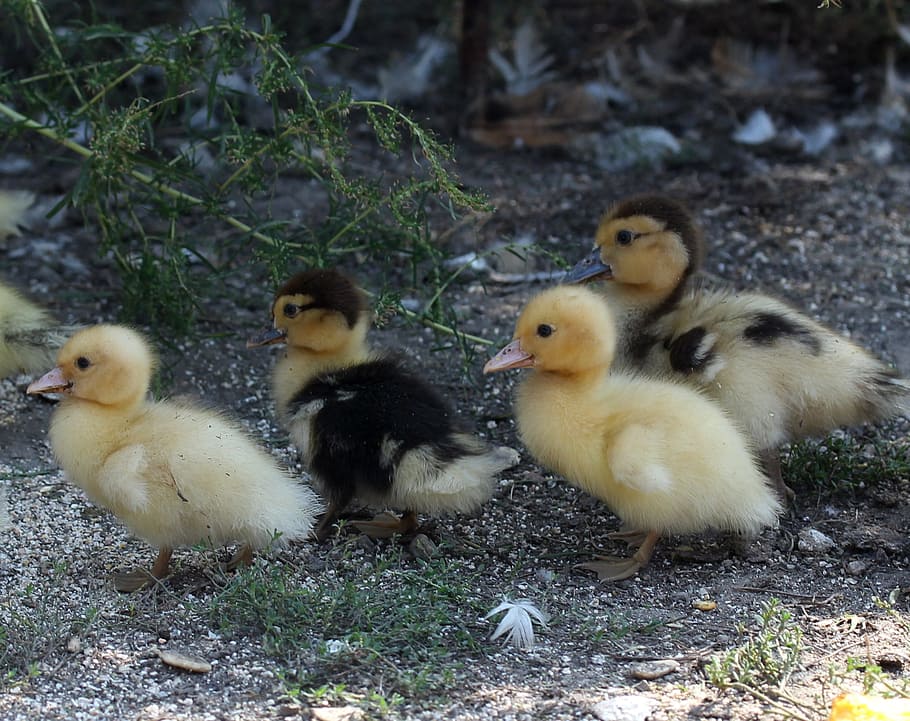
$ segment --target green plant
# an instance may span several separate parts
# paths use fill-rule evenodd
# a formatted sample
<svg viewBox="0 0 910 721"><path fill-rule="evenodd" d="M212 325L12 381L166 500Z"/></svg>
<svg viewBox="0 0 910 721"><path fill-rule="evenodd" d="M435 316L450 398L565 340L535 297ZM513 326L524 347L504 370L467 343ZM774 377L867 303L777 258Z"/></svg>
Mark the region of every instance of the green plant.
<svg viewBox="0 0 910 721"><path fill-rule="evenodd" d="M794 443L782 461L783 475L794 484L826 490L845 489L854 490L879 484L883 478L910 478L910 456L906 445L877 439L863 438L858 439L848 435L833 435L821 441L806 440Z"/></svg>
<svg viewBox="0 0 910 721"><path fill-rule="evenodd" d="M285 687L306 694L326 694L355 673L381 673L388 689L411 692L446 684L446 671L460 664L464 656L480 650L470 627L482 613L483 601L476 594L478 571L469 571L458 563L438 558L411 568L403 567L398 549L392 549L371 565L344 559L342 569L313 579L299 576L292 566L278 563L254 567L233 577L211 601L207 609L212 623L223 633L259 635L265 650L291 668L285 675Z"/></svg>
<svg viewBox="0 0 910 721"><path fill-rule="evenodd" d="M253 262L261 278L278 284L297 265L349 264L355 251L374 267L387 265L392 254L407 264L412 286L428 283L433 297L419 319L451 333L453 320L437 292L447 281L440 250L430 240L430 213L434 205L451 217L461 210L486 208L484 198L463 188L451 170L452 149L402 111L380 101L356 99L345 89L318 86L308 73L306 55L290 54L267 14L255 30L235 7L228 16L199 27L132 32L94 17L55 29L38 0L5 1L7 29L35 56L35 67L16 68L0 76L0 128L11 137L37 135L64 151L62 161L79 163L79 178L55 210L70 204L101 232L101 251L110 253L123 275L123 314L130 319L185 331L206 305L203 300L226 278ZM300 219L272 213L279 182L289 178L302 187ZM358 123L371 129L373 141L366 149L353 138ZM365 171L366 159L378 153L387 171Z"/></svg>
<svg viewBox="0 0 910 721"><path fill-rule="evenodd" d="M756 629L750 630L741 624L738 632L746 639L741 645L723 654L712 657L706 669L708 679L720 688L735 683L756 688L769 685L782 690L798 663L802 650L802 632L793 620L792 615L775 597L764 603L755 620Z"/></svg>

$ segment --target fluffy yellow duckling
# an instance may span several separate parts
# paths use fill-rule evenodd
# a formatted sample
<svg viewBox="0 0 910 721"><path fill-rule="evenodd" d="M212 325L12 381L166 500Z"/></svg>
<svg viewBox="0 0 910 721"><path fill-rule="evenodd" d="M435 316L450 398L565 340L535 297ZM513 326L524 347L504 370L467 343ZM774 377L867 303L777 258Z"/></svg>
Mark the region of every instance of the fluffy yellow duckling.
<svg viewBox="0 0 910 721"><path fill-rule="evenodd" d="M661 196L640 196L619 203L599 224L594 251L567 274L566 282L603 281L591 286L606 296L619 317L618 366L659 376L684 380L717 400L753 439L768 472L783 497L788 491L780 475L779 445L804 437L823 435L840 426L849 426L897 415L910 407L910 384L889 367L847 339L782 302L763 294L704 289L691 280L703 258L701 234L688 210L682 204Z"/></svg>
<svg viewBox="0 0 910 721"><path fill-rule="evenodd" d="M321 505L313 492L292 479L232 421L216 412L182 401L149 401L146 396L157 359L144 337L128 327L101 324L78 332L59 351L56 367L27 388L29 393L63 392L64 398L52 416L49 436L54 452L65 472L94 502L112 511L131 531L160 549L150 574L142 571L115 576L117 590L131 591L166 575L173 548L204 542L216 546L237 542L243 544L232 563L251 562L253 550L268 546L277 532L281 543L307 536Z"/></svg>
<svg viewBox="0 0 910 721"><path fill-rule="evenodd" d="M272 306L273 327L247 344L252 347L281 342L288 348L275 365L273 387L278 410L305 463L328 498L329 506L316 535L324 539L336 518L356 496L371 504L405 510L402 519L354 524L370 535L383 536L415 530L418 513L472 512L492 496L495 474L517 462L517 454L512 449L493 449L460 428L452 411L435 390L393 356L372 352L365 341L372 317L364 294L348 277L335 270L316 270L300 272L280 287Z"/></svg>
<svg viewBox="0 0 910 721"><path fill-rule="evenodd" d="M0 241L4 240L9 236L16 236L20 234L19 226L23 224L29 208L35 200L34 194L28 191L20 191L0 190Z"/></svg>
<svg viewBox="0 0 910 721"><path fill-rule="evenodd" d="M48 366L53 360L57 351L76 328L58 325L46 311L30 302L16 290L0 282L0 378L16 373L35 373Z"/></svg>
<svg viewBox="0 0 910 721"><path fill-rule="evenodd" d="M513 341L485 364L484 373L528 366L534 372L520 385L514 407L520 436L534 457L581 489L604 501L628 527L647 532L643 543L631 559L606 559L583 566L597 571L600 577L613 580L630 577L647 563L660 535L693 533L715 528L752 534L775 521L781 505L757 467L747 441L721 409L697 392L678 384L609 371L614 356L616 337L610 309L602 297L583 287L561 286L545 291L531 300L518 318Z"/></svg>

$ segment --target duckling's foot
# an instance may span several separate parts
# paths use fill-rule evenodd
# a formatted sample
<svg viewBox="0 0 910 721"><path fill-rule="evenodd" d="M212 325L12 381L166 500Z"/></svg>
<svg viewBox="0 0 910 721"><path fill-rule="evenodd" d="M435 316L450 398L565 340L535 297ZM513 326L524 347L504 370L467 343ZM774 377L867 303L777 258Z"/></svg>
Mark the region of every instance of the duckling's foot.
<svg viewBox="0 0 910 721"><path fill-rule="evenodd" d="M251 545L245 544L239 548L227 563L226 567L228 571L233 571L241 566L248 567L253 564L253 551Z"/></svg>
<svg viewBox="0 0 910 721"><path fill-rule="evenodd" d="M618 531L608 533L607 537L611 539L625 542L628 548L637 548L641 546L649 534L643 530L622 528Z"/></svg>
<svg viewBox="0 0 910 721"><path fill-rule="evenodd" d="M646 534L639 548L631 558L622 558L614 556L600 556L597 561L579 564L575 567L594 571L597 575L599 580L608 580L612 581L621 580L633 576L642 568L646 566L660 537L659 532L651 531Z"/></svg>
<svg viewBox="0 0 910 721"><path fill-rule="evenodd" d="M593 571L596 573L599 580L617 581L628 578L636 574L643 565L633 558L622 558L614 556L597 556L599 560L575 565L574 567Z"/></svg>
<svg viewBox="0 0 910 721"><path fill-rule="evenodd" d="M414 531L418 528L418 521L415 511L406 511L401 518L388 513L379 514L369 521L351 521L352 525L365 534L373 538L389 538L395 535L405 535Z"/></svg>
<svg viewBox="0 0 910 721"><path fill-rule="evenodd" d="M781 468L780 453L778 448L764 449L760 454L760 461L767 476L771 482L782 504L786 506L796 498L795 492L783 481Z"/></svg>
<svg viewBox="0 0 910 721"><path fill-rule="evenodd" d="M162 547L152 567L149 571L138 569L132 571L118 572L113 575L114 588L119 592L132 593L166 577L173 549Z"/></svg>

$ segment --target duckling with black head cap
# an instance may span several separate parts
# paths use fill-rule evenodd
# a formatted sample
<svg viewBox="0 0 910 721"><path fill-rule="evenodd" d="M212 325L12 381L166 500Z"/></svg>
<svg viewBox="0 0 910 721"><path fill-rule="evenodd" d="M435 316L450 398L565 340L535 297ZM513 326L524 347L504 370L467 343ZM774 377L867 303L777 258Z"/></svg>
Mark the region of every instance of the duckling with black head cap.
<svg viewBox="0 0 910 721"><path fill-rule="evenodd" d="M827 434L835 428L879 420L910 411L910 384L893 369L851 341L781 301L764 294L706 287L695 278L704 254L701 232L688 209L681 203L657 194L630 198L617 204L599 223L593 251L568 273L564 282L589 284L608 299L617 316L619 340L616 366L664 378L676 378L705 392L731 414L751 437L782 498L792 493L781 478L779 446L802 438Z"/></svg>
<svg viewBox="0 0 910 721"><path fill-rule="evenodd" d="M493 448L463 429L453 411L436 390L392 355L371 351L366 340L372 317L364 292L348 277L335 269L313 269L296 274L278 290L272 306L273 327L248 342L251 347L277 343L287 344L273 371L273 391L279 415L310 472L327 497L328 509L316 533L321 538L327 537L335 520L356 496L369 504L405 511L400 519L356 523L357 527L375 537L416 530L418 514L466 513L475 511L492 496L496 474L518 462L514 450Z"/></svg>

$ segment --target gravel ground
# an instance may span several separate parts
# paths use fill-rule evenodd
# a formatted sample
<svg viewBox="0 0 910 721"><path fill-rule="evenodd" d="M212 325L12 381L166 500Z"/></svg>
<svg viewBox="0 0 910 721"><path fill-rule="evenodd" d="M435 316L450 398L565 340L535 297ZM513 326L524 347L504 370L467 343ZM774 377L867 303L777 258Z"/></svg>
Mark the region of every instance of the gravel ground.
<svg viewBox="0 0 910 721"><path fill-rule="evenodd" d="M470 636L448 656L420 656L424 640L416 631L409 645L379 658L342 650L336 661L321 627L305 629L297 652L274 653L260 629L218 622L235 611L220 596L232 581L217 569L222 551L179 551L173 575L158 588L132 596L117 595L108 579L115 568L149 563L154 551L132 537L108 514L92 506L56 467L45 436L53 404L23 395L26 378L0 380L0 484L9 490L12 525L0 547L0 617L7 630L7 676L0 683L0 717L7 719L258 719L275 717L449 719L611 718L607 705L629 695L643 706L615 718L753 720L774 713L773 701L707 684L704 668L711 656L739 646L764 602L777 598L803 634L801 659L787 686L792 711L820 720L838 690L863 688L863 667L879 666L888 681L905 689L910 677L910 541L906 536L910 482L905 469L858 485L851 476L882 447L906 462L910 424L904 419L839 435L856 450L824 484L789 478L798 495L788 515L739 553L722 536L667 539L639 577L607 586L573 566L596 552L622 550L606 537L619 523L604 507L537 466L525 453L521 465L503 474L496 496L476 518L439 519L427 533L449 572L415 559L413 550L344 533L327 546L299 545L275 558L257 559L258 570L279 569L303 589L351 578L366 590L433 573L417 603L431 604L468 578L462 605L450 603L451 625ZM741 288L758 288L787 299L910 373L910 172L906 145L898 140L887 162L874 162L864 150L873 138L862 128L845 136L820 159L733 146L720 134L704 158L677 166L611 173L558 154L527 151L491 153L469 145L459 149L459 171L467 184L488 191L497 209L493 216L447 237L453 254L526 239L572 262L589 247L598 216L612 202L631 192L660 190L677 196L695 208L709 243L706 271ZM266 320L270 290L251 277L225 287L225 302L202 322L193 336L163 349L164 384L170 394L189 393L230 409L281 461L295 467L297 458L274 419L268 391L269 353L245 350L243 340ZM0 247L0 270L69 323L91 323L117 317L116 277L109 262L96 256L92 230L69 219L53 228L40 228ZM446 392L468 420L493 441L520 448L509 410L516 374L481 378L486 348L467 360L422 328L397 318L372 334L377 345L400 349ZM505 343L521 305L544 283L504 283L467 272L447 297L468 331ZM488 640L496 622L482 617L505 597L531 599L553 617L532 650L519 650ZM212 671L198 675L163 664L160 650L188 652L211 663ZM675 659L676 670L654 681L630 677L635 662ZM42 193L53 185L39 164L29 186ZM542 255L527 266L503 271L546 271L554 266ZM381 269L359 268L366 285L380 282ZM831 545L811 544L811 530L822 532ZM390 613L402 598L388 590Z"/></svg>

